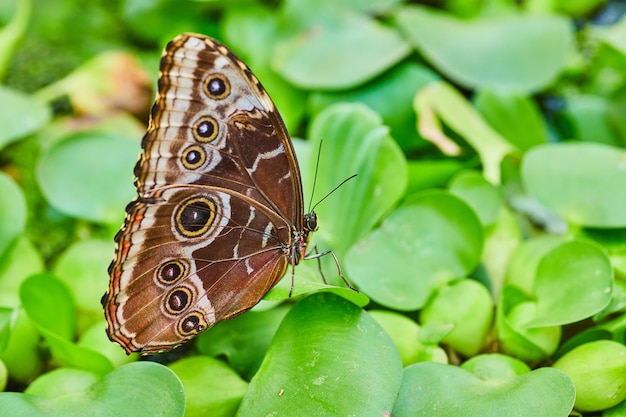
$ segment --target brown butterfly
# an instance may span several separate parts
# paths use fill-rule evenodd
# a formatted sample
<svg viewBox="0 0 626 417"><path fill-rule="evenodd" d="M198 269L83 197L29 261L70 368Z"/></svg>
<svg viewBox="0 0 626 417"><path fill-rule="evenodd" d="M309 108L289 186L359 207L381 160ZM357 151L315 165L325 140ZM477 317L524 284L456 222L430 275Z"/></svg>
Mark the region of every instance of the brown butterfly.
<svg viewBox="0 0 626 417"><path fill-rule="evenodd" d="M116 255L109 268L110 282L102 301L108 325L107 332L110 339L120 344L127 352L156 352L170 349L184 343L220 321L234 317L252 308L282 278L289 266L298 264L304 257L311 233L317 229L316 213L304 214L300 172L292 144L280 115L263 87L247 66L222 44L202 35L184 33L168 44L161 59L157 96L148 130L142 141L143 152L135 168L137 196L127 207L125 223L115 237Z"/></svg>

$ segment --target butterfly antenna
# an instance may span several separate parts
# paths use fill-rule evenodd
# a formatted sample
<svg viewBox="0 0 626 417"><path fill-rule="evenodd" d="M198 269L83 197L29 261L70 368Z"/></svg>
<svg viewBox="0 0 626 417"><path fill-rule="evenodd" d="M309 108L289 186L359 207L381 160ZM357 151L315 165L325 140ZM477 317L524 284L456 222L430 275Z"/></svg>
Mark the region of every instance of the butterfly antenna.
<svg viewBox="0 0 626 417"><path fill-rule="evenodd" d="M309 210L309 212L313 211L317 206L333 193L347 182L357 176L357 174L353 174L353 175L345 179L339 184L330 191Z"/></svg>
<svg viewBox="0 0 626 417"><path fill-rule="evenodd" d="M309 204L309 208L308 212L310 213L312 209L311 208L316 186L318 170L319 168L321 152L323 140L321 138L319 145L314 174L314 180Z"/></svg>

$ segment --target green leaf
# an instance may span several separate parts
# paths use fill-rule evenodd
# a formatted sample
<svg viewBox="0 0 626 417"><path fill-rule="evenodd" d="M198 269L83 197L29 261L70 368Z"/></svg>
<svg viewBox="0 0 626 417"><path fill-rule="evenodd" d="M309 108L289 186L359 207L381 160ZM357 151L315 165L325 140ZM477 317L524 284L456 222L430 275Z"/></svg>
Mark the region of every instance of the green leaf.
<svg viewBox="0 0 626 417"><path fill-rule="evenodd" d="M486 230L481 264L485 271L488 277L489 288L495 300L499 299L502 287L507 273L507 269L511 262L513 255L523 240L523 236L519 221L515 214L509 209L504 209L499 212L495 223Z"/></svg>
<svg viewBox="0 0 626 417"><path fill-rule="evenodd" d="M133 354L127 355L123 349L122 350L118 344L111 342L106 333L107 325L106 321L103 316L100 321L96 322L88 328L83 331L77 343L79 347L91 350L97 352L105 357L116 367L135 361L139 358L139 354Z"/></svg>
<svg viewBox="0 0 626 417"><path fill-rule="evenodd" d="M14 321L16 314L15 310L11 308L4 307L0 307L0 353L4 351L8 344L11 333L11 329L12 321Z"/></svg>
<svg viewBox="0 0 626 417"><path fill-rule="evenodd" d="M9 176L0 171L0 194L3 198L0 198L0 255L4 253L16 237L25 230L27 209L25 198L22 191L19 187Z"/></svg>
<svg viewBox="0 0 626 417"><path fill-rule="evenodd" d="M574 139L585 142L597 142L609 145L620 146L621 142L616 134L614 125L610 119L611 102L605 98L593 95L581 95L583 96L568 97L565 104L565 108L560 115L570 124L573 131L571 139Z"/></svg>
<svg viewBox="0 0 626 417"><path fill-rule="evenodd" d="M273 58L273 68L286 79L297 86L306 89L344 89L358 86L375 77L404 59L410 52L409 46L395 30L368 16L345 9L322 8L316 7L304 8L296 12L307 14L307 18L284 16L285 19L293 21L306 20L303 26L298 28L292 37L277 44Z"/></svg>
<svg viewBox="0 0 626 417"><path fill-rule="evenodd" d="M87 371L68 368L59 368L51 371L40 376L31 383L24 391L24 393L48 398L53 398L82 391L100 380L98 375Z"/></svg>
<svg viewBox="0 0 626 417"><path fill-rule="evenodd" d="M552 82L564 68L574 46L573 25L566 18L553 15L505 15L463 20L429 8L418 6L405 6L396 15L397 24L406 33L409 40L432 64L448 77L467 88L489 88L494 90L532 93L542 89Z"/></svg>
<svg viewBox="0 0 626 417"><path fill-rule="evenodd" d="M486 180L480 173L468 170L456 174L452 179L449 185L450 192L464 200L476 213L484 226L488 226L494 223L504 202L504 197L501 189L497 188Z"/></svg>
<svg viewBox="0 0 626 417"><path fill-rule="evenodd" d="M546 124L538 107L528 96L519 94L480 90L473 100L478 110L488 123L512 144L521 150L525 151L535 146L549 141L549 135Z"/></svg>
<svg viewBox="0 0 626 417"><path fill-rule="evenodd" d="M318 114L327 107L333 104L341 102L360 102L377 112L382 118L384 123L390 127L392 136L403 149L410 149L424 145L424 141L418 134L415 128L416 122L416 116L411 105L415 93L429 83L439 79L436 74L422 66L411 63L402 63L372 82L356 89L338 92L313 92L310 97L309 106L314 115Z"/></svg>
<svg viewBox="0 0 626 417"><path fill-rule="evenodd" d="M416 192L432 188L444 187L455 174L465 168L464 164L453 159L429 160L408 160L408 176L409 176L406 195L409 195Z"/></svg>
<svg viewBox="0 0 626 417"><path fill-rule="evenodd" d="M114 242L92 239L76 242L63 252L59 257L53 269L53 273L64 283L71 292L79 310L78 323L79 332L81 332L92 324L101 320L103 315L100 299L106 290L106 284L108 280L107 268L112 258Z"/></svg>
<svg viewBox="0 0 626 417"><path fill-rule="evenodd" d="M600 340L578 346L566 354L554 363L554 367L566 373L572 380L576 388L576 409L583 411L599 411L615 406L626 399L626 347L620 343L608 340Z"/></svg>
<svg viewBox="0 0 626 417"><path fill-rule="evenodd" d="M537 305L536 316L528 323L528 327L554 326L572 323L585 319L602 310L610 301L613 278L613 274L610 262L606 254L594 244L583 241L574 241L565 243L550 251L542 258L537 267L534 290Z"/></svg>
<svg viewBox="0 0 626 417"><path fill-rule="evenodd" d="M175 372L183 384L185 397L185 417L202 417L206 416L217 417L229 417L234 415L247 389L247 383L240 378L234 371L222 362L210 357L202 356L192 356L177 361L169 365L170 369Z"/></svg>
<svg viewBox="0 0 626 417"><path fill-rule="evenodd" d="M67 287L49 273L42 273L31 276L23 282L20 288L20 296L21 302L29 317L37 326L45 329L55 334L64 339L71 340L74 336L76 322L75 303Z"/></svg>
<svg viewBox="0 0 626 417"><path fill-rule="evenodd" d="M548 144L533 148L525 155L521 169L522 178L528 194L550 209L574 224L601 228L626 227L626 186L626 172L623 168L626 153L621 149L605 145L592 143L563 143L559 144Z"/></svg>
<svg viewBox="0 0 626 417"><path fill-rule="evenodd" d="M317 293L304 299L294 306L284 319L275 336L260 369L251 382L238 413L240 416L263 415L293 415L295 409L301 415L312 416L365 415L380 416L390 412L396 397L401 381L401 360L394 344L377 323L363 311L350 302L331 294Z"/></svg>
<svg viewBox="0 0 626 417"><path fill-rule="evenodd" d="M369 298L364 294L353 290L347 287L345 282L338 277L340 264L337 264L330 253L325 256L320 258L310 259L306 259L307 262L302 262L297 266L294 277L293 291L292 284L291 273L288 271L285 276L263 299L270 301L283 301L293 297L307 295L321 291L333 293L349 301L358 306L363 307L369 304ZM320 263L322 266L322 270L329 283L324 283L322 275L319 268Z"/></svg>
<svg viewBox="0 0 626 417"><path fill-rule="evenodd" d="M6 387L8 380L8 370L6 366L2 360L0 360L0 392L4 391Z"/></svg>
<svg viewBox="0 0 626 417"><path fill-rule="evenodd" d="M0 402L4 411L8 411L12 417L72 417L76 416L107 417L119 415L145 416L182 417L184 413L184 395L181 383L172 371L161 365L149 362L139 362L126 365L112 371L100 379L90 384L95 379L87 374L69 370L58 370L55 374L45 376L46 380L38 384L37 395L14 393L0 393Z"/></svg>
<svg viewBox="0 0 626 417"><path fill-rule="evenodd" d="M312 149L319 149L319 143L323 140L319 161L319 168L316 183L314 202L329 192L348 177L357 174L356 178L342 186L320 204L316 209L320 222L320 230L315 234L324 242L335 251L340 259L349 247L368 232L397 202L404 192L406 181L406 161L397 144L392 140L378 115L363 105L355 104L337 104L326 109L313 122L308 135L312 141ZM317 156L316 151L310 154L309 172L316 166L314 160ZM311 174L307 176L311 181L315 175Z"/></svg>
<svg viewBox="0 0 626 417"><path fill-rule="evenodd" d="M121 221L124 206L135 196L132 186L132 172L137 156L139 145L136 140L112 134L93 132L80 132L68 136L63 140L56 143L43 154L36 170L37 181L50 204L60 211L68 215L103 223L116 224Z"/></svg>
<svg viewBox="0 0 626 417"><path fill-rule="evenodd" d="M5 364L8 369L11 379L23 384L27 384L40 374L45 366L44 360L41 356L40 341L40 336L34 325L25 312L21 309L16 309L16 316L12 320L8 344L4 350L0 353L0 358Z"/></svg>
<svg viewBox="0 0 626 417"><path fill-rule="evenodd" d="M416 322L405 316L395 312L383 310L368 310L369 315L375 319L393 340L401 356L403 366L407 366L418 361L426 349L421 343L418 335L420 328Z"/></svg>
<svg viewBox="0 0 626 417"><path fill-rule="evenodd" d="M28 95L11 89L7 87L0 86L0 124L3 128L0 132L0 149L11 142L33 133L50 121L51 113L49 107Z"/></svg>
<svg viewBox="0 0 626 417"><path fill-rule="evenodd" d="M476 375L462 368L434 363L418 363L405 368L402 387L392 415L398 417L431 417L435 415L441 417L475 416L486 417L528 417L567 417L572 409L575 398L575 392L573 384L565 374L552 368L542 368L519 375L512 373L484 373ZM503 360L496 357L489 360L499 362ZM492 367L503 366L496 363Z"/></svg>
<svg viewBox="0 0 626 417"><path fill-rule="evenodd" d="M506 282L525 292L528 295L533 294L538 265L541 260L546 254L566 241L566 238L562 236L542 235L523 241L517 248L509 261L506 278Z"/></svg>
<svg viewBox="0 0 626 417"><path fill-rule="evenodd" d="M478 266L482 247L482 227L476 215L463 201L445 192L434 191L416 194L409 203L399 208L386 218L378 229L352 247L346 256L345 263L347 272L358 288L379 304L399 310L408 311L420 309L438 288L450 281L466 276Z"/></svg>
<svg viewBox="0 0 626 417"><path fill-rule="evenodd" d="M499 304L496 310L496 329L501 351L521 359L530 364L536 364L544 360L556 351L561 337L561 328L557 326L534 328L527 327L528 322L535 316L536 306L529 296L513 286L508 285L503 288Z"/></svg>
<svg viewBox="0 0 626 417"><path fill-rule="evenodd" d="M265 311L252 311L227 321L222 322L204 332L198 337L197 344L198 350L203 354L217 357L223 355L227 358L230 365L247 380L251 379L258 369L264 357L270 343L280 323L289 309L285 307L279 307Z"/></svg>
<svg viewBox="0 0 626 417"><path fill-rule="evenodd" d="M20 289L20 296L22 305L40 333L44 336L55 360L63 366L72 367L87 370L102 375L114 368L110 361L100 353L77 345L72 342L76 325L76 310L75 303L70 292L65 285L49 273L42 273L30 277L23 283Z"/></svg>
<svg viewBox="0 0 626 417"><path fill-rule="evenodd" d="M21 284L29 275L44 271L44 263L41 255L30 240L26 236L22 235L17 238L5 253L0 262L0 305L7 306L16 307L20 305L19 296L19 288Z"/></svg>
<svg viewBox="0 0 626 417"><path fill-rule="evenodd" d="M419 314L422 325L435 323L452 324L454 328L441 340L467 358L479 353L487 341L487 336L491 328L493 317L493 302L490 294L484 286L476 281L468 279L464 279L450 284L441 288Z"/></svg>
<svg viewBox="0 0 626 417"><path fill-rule="evenodd" d="M403 2L400 0L344 0L340 2L333 0L286 0L283 2L285 8L293 7L310 8L308 9L323 7L333 7L337 9L348 9L374 15L380 15Z"/></svg>

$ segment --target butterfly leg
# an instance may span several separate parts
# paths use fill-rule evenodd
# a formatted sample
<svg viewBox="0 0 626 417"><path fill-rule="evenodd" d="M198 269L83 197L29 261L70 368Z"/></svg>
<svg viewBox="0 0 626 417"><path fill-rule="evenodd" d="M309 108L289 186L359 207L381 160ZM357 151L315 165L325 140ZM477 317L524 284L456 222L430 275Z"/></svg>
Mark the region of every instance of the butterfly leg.
<svg viewBox="0 0 626 417"><path fill-rule="evenodd" d="M292 264L291 284L291 285L289 293L289 298L291 298L293 293L295 282L295 266L296 265Z"/></svg>
<svg viewBox="0 0 626 417"><path fill-rule="evenodd" d="M341 266L335 253L333 250L328 250L323 252L319 252L316 245L314 244L311 250L305 255L304 260L317 259L319 270L323 280L326 285L327 281L323 273L320 258L329 254L332 256L336 265L338 273L348 288L354 291L359 291L353 287L345 277L342 270Z"/></svg>

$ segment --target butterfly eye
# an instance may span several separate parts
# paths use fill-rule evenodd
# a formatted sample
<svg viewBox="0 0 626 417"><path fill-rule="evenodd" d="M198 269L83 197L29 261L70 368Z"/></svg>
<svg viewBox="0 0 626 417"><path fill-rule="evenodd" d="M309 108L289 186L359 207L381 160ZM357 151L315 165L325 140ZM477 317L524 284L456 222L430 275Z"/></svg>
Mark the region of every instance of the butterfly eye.
<svg viewBox="0 0 626 417"><path fill-rule="evenodd" d="M206 116L198 120L194 126L193 133L195 139L199 142L205 143L214 140L217 136L219 132L217 121L211 117Z"/></svg>
<svg viewBox="0 0 626 417"><path fill-rule="evenodd" d="M174 214L176 230L185 237L191 238L200 236L209 230L215 220L216 206L215 202L205 197L194 197L183 202L177 209Z"/></svg>
<svg viewBox="0 0 626 417"><path fill-rule="evenodd" d="M183 151L182 160L184 166L188 169L194 170L200 167L205 163L206 159L206 154L203 148L197 145L192 145L187 148Z"/></svg>
<svg viewBox="0 0 626 417"><path fill-rule="evenodd" d="M207 79L205 83L205 91L209 97L219 100L224 98L228 96L230 92L230 85L226 77L220 74L211 74Z"/></svg>
<svg viewBox="0 0 626 417"><path fill-rule="evenodd" d="M305 214L304 219L304 229L311 232L317 231L318 229L317 215L313 212Z"/></svg>
<svg viewBox="0 0 626 417"><path fill-rule="evenodd" d="M156 276L158 281L166 285L170 285L182 277L185 272L187 268L181 261L177 260L173 260L165 263L160 266L157 272Z"/></svg>
<svg viewBox="0 0 626 417"><path fill-rule="evenodd" d="M179 287L170 293L166 298L166 302L165 306L167 310L170 314L175 314L179 313L184 310L190 305L192 297L191 291L185 287Z"/></svg>

